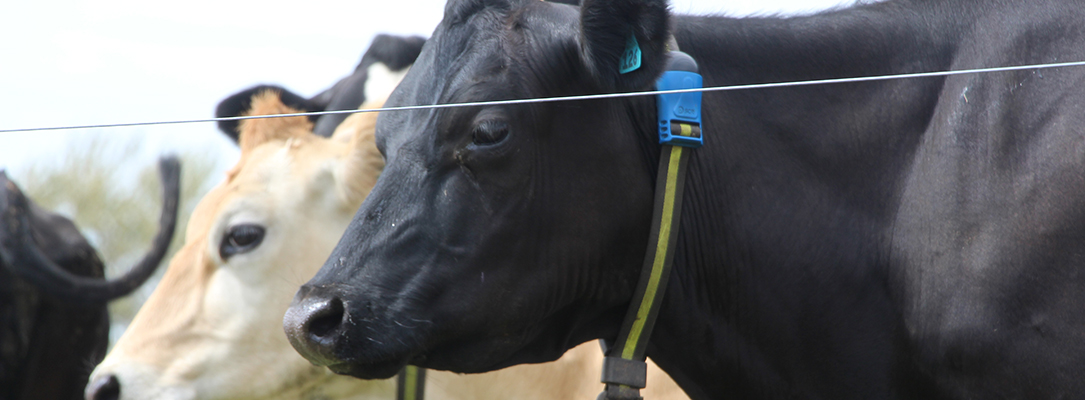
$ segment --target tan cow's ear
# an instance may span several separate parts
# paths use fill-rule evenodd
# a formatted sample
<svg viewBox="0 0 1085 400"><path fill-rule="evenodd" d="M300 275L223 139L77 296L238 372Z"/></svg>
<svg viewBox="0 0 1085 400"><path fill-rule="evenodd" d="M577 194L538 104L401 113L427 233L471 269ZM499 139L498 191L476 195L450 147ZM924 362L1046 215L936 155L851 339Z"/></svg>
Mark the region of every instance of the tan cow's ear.
<svg viewBox="0 0 1085 400"><path fill-rule="evenodd" d="M336 178L341 198L344 202L354 208L358 207L375 185L376 181L384 167L384 158L376 148L375 139L375 127L378 113L374 112L353 114L341 123L337 128L331 139L350 147L350 151L337 168ZM380 108L384 102L369 102L362 105L359 109L367 109Z"/></svg>
<svg viewBox="0 0 1085 400"><path fill-rule="evenodd" d="M286 117L242 120L239 126L239 146L243 155L261 144L274 140L284 140L295 137L305 137L312 134L313 125L306 116ZM290 114L302 112L286 105L280 100L280 94L274 90L265 90L253 96L251 109L244 115L263 115Z"/></svg>

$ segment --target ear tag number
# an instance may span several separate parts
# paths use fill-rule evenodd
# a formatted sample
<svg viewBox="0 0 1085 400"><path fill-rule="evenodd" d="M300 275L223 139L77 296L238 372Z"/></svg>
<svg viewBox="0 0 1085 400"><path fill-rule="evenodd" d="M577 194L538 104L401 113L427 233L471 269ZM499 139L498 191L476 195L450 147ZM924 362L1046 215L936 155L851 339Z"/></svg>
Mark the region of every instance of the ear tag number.
<svg viewBox="0 0 1085 400"><path fill-rule="evenodd" d="M631 33L625 49L621 56L619 66L619 73L624 74L638 69L641 65L641 50L635 36Z"/></svg>

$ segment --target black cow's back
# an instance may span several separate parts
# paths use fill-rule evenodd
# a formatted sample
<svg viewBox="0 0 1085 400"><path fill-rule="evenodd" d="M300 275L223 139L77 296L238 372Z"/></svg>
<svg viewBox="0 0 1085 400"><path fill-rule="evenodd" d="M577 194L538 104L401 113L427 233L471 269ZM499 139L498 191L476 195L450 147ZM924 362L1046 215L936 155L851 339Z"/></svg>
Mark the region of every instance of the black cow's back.
<svg viewBox="0 0 1085 400"><path fill-rule="evenodd" d="M109 322L108 313L104 305L88 306L69 304L43 294L34 286L14 275L6 265L0 265L0 318L0 400L24 400L81 399L90 371L104 357L108 344ZM104 277L104 267L96 252L68 219L31 205L31 221L35 241L51 260L73 274L98 278Z"/></svg>

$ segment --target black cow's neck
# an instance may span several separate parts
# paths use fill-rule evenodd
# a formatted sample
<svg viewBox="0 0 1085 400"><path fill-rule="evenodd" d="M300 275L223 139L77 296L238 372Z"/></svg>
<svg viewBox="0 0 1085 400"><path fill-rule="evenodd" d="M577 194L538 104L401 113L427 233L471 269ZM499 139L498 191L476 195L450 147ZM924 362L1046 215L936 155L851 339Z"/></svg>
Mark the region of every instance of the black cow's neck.
<svg viewBox="0 0 1085 400"><path fill-rule="evenodd" d="M683 51L695 56L703 73L730 85L925 71L932 67L945 66L958 38L967 25L958 20L961 13L939 9L940 4L913 4L907 1L895 1L803 17L779 18L732 18L705 16L676 16L673 20L675 37Z"/></svg>
<svg viewBox="0 0 1085 400"><path fill-rule="evenodd" d="M883 396L891 381L848 382L850 391L836 392L807 382L846 381L851 373L823 365L860 348L818 349L803 346L821 340L846 346L867 340L874 349L892 348L893 334L882 332L876 340L853 334L896 324L896 314L885 288L884 230L896 201L897 171L907 165L930 120L943 79L939 78L905 80L704 94L705 146L695 151L691 159L674 268L648 354L695 398L779 398L818 394L822 397ZM949 44L958 33L953 21L930 20L940 12L909 12L901 7L935 7L898 3L871 5L826 15L786 19L734 19L718 17L679 17L674 20L679 47L699 61L705 87L943 70L952 64L955 49ZM847 315L875 315L878 320L853 320L813 333L803 321L814 317L847 319ZM892 360L893 354L873 354L873 360ZM816 280L811 277L828 275L835 279ZM871 370L885 366L872 360ZM825 293L844 293L826 299Z"/></svg>

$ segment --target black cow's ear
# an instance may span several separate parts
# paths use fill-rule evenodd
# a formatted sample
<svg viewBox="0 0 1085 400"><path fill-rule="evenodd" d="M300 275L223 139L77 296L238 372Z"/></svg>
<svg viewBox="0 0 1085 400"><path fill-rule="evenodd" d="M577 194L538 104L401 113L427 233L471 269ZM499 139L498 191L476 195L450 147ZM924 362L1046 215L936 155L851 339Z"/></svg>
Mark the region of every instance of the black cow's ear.
<svg viewBox="0 0 1085 400"><path fill-rule="evenodd" d="M404 37L385 34L378 34L374 38L357 66L356 71L364 70L373 64L379 62L385 64L390 70L397 71L401 70L412 65L420 53L426 39L419 36Z"/></svg>
<svg viewBox="0 0 1085 400"><path fill-rule="evenodd" d="M216 118L241 116L250 110L253 96L268 90L279 93L281 101L287 106L304 112L323 111L323 108L296 94L282 87L274 85L257 85L229 96L218 104L215 111ZM239 121L233 120L231 121L217 121L218 129L237 143L239 139ZM317 117L310 116L310 120L315 121Z"/></svg>
<svg viewBox="0 0 1085 400"><path fill-rule="evenodd" d="M583 0L581 4L581 47L582 55L595 80L601 84L604 90L628 91L648 89L661 73L665 62L665 50L669 32L669 14L665 0Z"/></svg>

